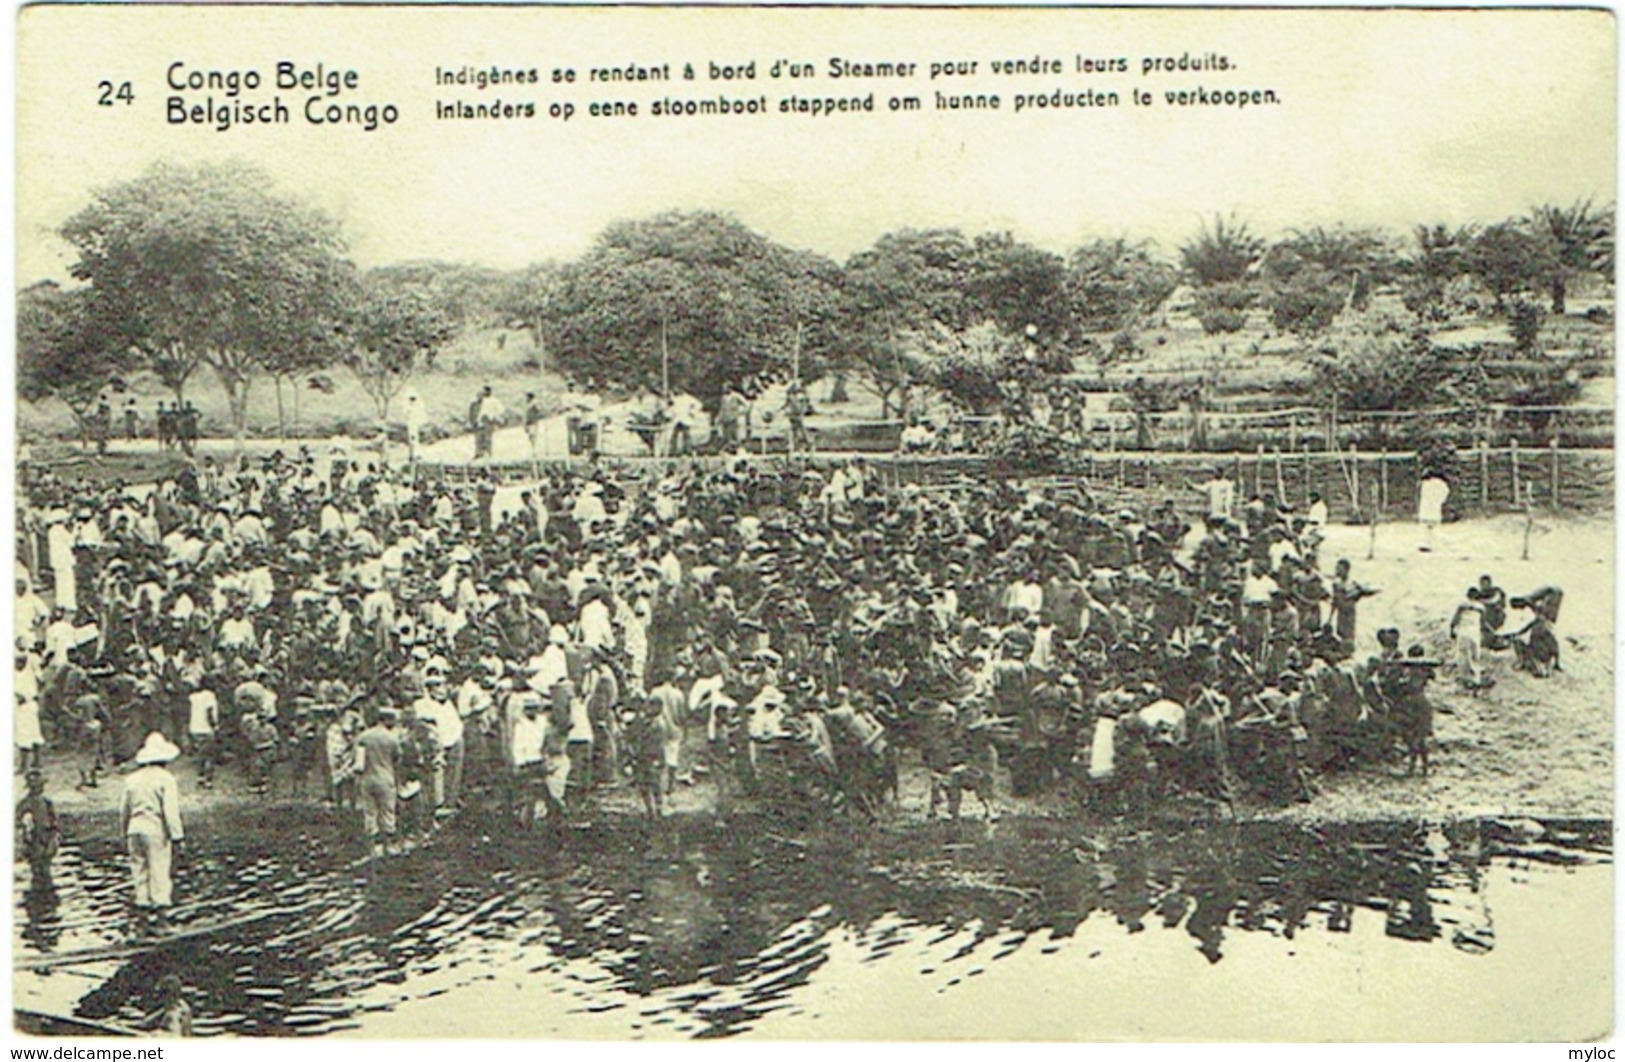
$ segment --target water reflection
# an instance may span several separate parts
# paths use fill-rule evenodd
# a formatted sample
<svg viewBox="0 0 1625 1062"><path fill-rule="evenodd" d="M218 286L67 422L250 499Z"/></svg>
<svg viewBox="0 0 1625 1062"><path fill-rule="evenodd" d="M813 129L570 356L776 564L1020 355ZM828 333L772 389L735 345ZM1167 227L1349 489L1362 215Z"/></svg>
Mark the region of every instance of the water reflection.
<svg viewBox="0 0 1625 1062"><path fill-rule="evenodd" d="M140 956L55 972L22 972L80 1019L139 1028L157 1008L156 984L177 971L188 986L199 1034L300 1035L367 1026L368 1016L485 982L519 968L568 1013L624 1012L624 1032L713 1037L743 1031L771 1012L797 1007L813 974L832 962L915 961L915 973L951 987L1035 941L1045 953L1064 949L1085 919L1110 918L1127 933L1184 933L1209 963L1220 963L1232 934L1347 934L1358 921L1378 921L1398 948L1438 941L1470 960L1496 943L1484 875L1490 865L1581 865L1609 861L1610 823L1468 822L1317 827L1264 823L1085 836L1078 824L1009 820L991 833L942 825L856 831L849 826L787 838L745 822L725 832L699 822L658 829L629 822L574 834L560 847L497 838L494 822L453 831L374 876L350 868L324 824L282 817L242 830L222 821L214 832L233 840L197 843L179 871L184 918L209 919L256 909L273 913L225 936L182 942ZM88 842L61 853L55 897L22 896L13 950L23 956L91 947L117 940L126 884L121 852L111 844Z"/></svg>

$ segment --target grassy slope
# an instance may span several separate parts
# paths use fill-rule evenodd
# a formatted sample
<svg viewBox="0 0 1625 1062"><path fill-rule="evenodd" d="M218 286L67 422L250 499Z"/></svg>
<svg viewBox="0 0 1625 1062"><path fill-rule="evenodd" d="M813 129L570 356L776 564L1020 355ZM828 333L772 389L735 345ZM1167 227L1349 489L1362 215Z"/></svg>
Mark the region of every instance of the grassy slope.
<svg viewBox="0 0 1625 1062"><path fill-rule="evenodd" d="M554 393L564 389L558 376L536 367L540 355L527 333L504 330L487 330L460 336L439 358L435 369L411 381L427 405L431 424L441 434L462 431L468 407L485 384L492 383L512 409L521 406L525 392ZM292 385L284 388L284 406L292 435L323 437L341 434L371 434L376 424L373 402L350 371L338 367L325 373L334 386L331 395L303 386L299 399L299 423L294 427ZM203 367L191 379L186 393L202 412L205 435L230 435L230 422L225 393L211 371ZM73 430L67 409L56 402L22 403L18 407L18 428L23 435L55 435ZM269 379L255 380L250 393L249 434L268 437L277 434L276 387ZM143 373L131 382L148 432L158 402L173 398L156 378ZM126 396L111 396L119 431ZM391 415L399 414L399 399L391 406Z"/></svg>

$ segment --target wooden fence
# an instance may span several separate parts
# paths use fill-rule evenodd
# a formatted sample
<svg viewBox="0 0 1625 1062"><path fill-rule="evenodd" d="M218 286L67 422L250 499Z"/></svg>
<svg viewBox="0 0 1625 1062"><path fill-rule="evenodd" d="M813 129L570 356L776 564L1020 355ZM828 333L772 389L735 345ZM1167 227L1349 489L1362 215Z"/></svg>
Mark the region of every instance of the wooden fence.
<svg viewBox="0 0 1625 1062"><path fill-rule="evenodd" d="M1615 410L1605 406L1498 406L1470 407L1457 406L1405 411L1338 412L1306 406L1251 410L1208 410L1197 414L1184 410L1141 414L1120 410L1093 414L1062 432L1070 440L1096 450L1145 450L1226 453L1253 451L1257 446L1294 452L1307 448L1324 451L1345 450L1351 445L1370 450L1406 448L1420 438L1438 438L1459 447L1524 445L1606 449L1614 444ZM990 437L999 430L997 418L968 418L969 435Z"/></svg>
<svg viewBox="0 0 1625 1062"><path fill-rule="evenodd" d="M1062 471L1015 466L981 455L869 455L863 459L885 482L943 489L1000 479L1034 483L1079 483L1105 503L1143 507L1171 499L1181 510L1196 510L1201 499L1194 486L1222 470L1242 496L1270 494L1292 506L1305 507L1312 492L1320 494L1336 521L1367 521L1375 512L1384 520L1414 518L1422 475L1417 455L1411 451L1303 450L1295 452L1259 447L1249 454L1176 454L1153 452L1080 453L1064 460ZM1614 504L1614 451L1513 445L1462 449L1445 475L1451 490L1445 509L1449 518L1538 509L1596 513L1611 512ZM654 468L670 463L717 469L738 458L687 457L668 461L644 458L557 459L540 463L541 471ZM502 482L528 482L536 472L530 461L480 465L425 465L427 475L456 482L490 474ZM770 469L821 468L852 461L851 455L821 454L789 460L781 456L752 457L750 462Z"/></svg>
<svg viewBox="0 0 1625 1062"><path fill-rule="evenodd" d="M1376 513L1384 520L1415 519L1422 470L1416 453L1349 450L1337 452L1303 450L1295 453L1259 448L1252 455L1178 455L1132 453L1086 457L1077 475L1100 499L1142 506L1172 500L1181 509L1194 509L1200 500L1193 486L1222 469L1243 496L1270 494L1297 508L1306 505L1312 492L1321 495L1335 520L1366 522ZM1458 450L1453 467L1443 470L1451 491L1444 510L1449 518L1520 511L1529 508L1595 513L1611 512L1614 505L1614 458L1612 450L1578 450L1550 446L1534 448L1514 446Z"/></svg>

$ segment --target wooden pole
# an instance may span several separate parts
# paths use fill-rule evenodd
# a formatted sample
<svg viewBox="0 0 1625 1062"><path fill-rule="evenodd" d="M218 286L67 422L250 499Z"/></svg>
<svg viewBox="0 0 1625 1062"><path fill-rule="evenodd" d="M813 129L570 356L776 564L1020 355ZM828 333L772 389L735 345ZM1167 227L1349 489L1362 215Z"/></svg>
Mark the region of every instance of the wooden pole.
<svg viewBox="0 0 1625 1062"><path fill-rule="evenodd" d="M1515 437L1510 440L1511 469L1512 485L1512 500L1515 507L1521 502L1523 495L1521 486L1518 442Z"/></svg>
<svg viewBox="0 0 1625 1062"><path fill-rule="evenodd" d="M1550 505L1555 510L1559 505L1559 464L1558 439L1554 436L1549 442L1550 463Z"/></svg>
<svg viewBox="0 0 1625 1062"><path fill-rule="evenodd" d="M1257 447L1255 461L1255 472L1254 495L1262 495L1262 472L1265 456L1263 443L1258 443Z"/></svg>
<svg viewBox="0 0 1625 1062"><path fill-rule="evenodd" d="M1355 444L1351 443L1350 450L1350 455L1352 470L1350 494L1353 507L1358 513L1360 506L1360 471L1358 451Z"/></svg>
<svg viewBox="0 0 1625 1062"><path fill-rule="evenodd" d="M662 315L661 326L662 384L662 398L668 402L670 397L669 372L669 351L667 335L667 319Z"/></svg>
<svg viewBox="0 0 1625 1062"><path fill-rule="evenodd" d="M1380 496L1380 487L1376 484L1372 485L1374 497L1369 527L1368 548L1367 561L1374 559L1377 526L1380 518L1380 505L1376 503Z"/></svg>
<svg viewBox="0 0 1625 1062"><path fill-rule="evenodd" d="M1382 509L1388 505L1389 500L1388 477L1388 454L1386 441L1384 439L1379 467L1379 486L1377 508Z"/></svg>
<svg viewBox="0 0 1625 1062"><path fill-rule="evenodd" d="M1525 561L1529 560L1529 548L1533 525L1533 501L1531 492L1531 497L1527 499L1524 508L1526 518L1523 539L1522 559Z"/></svg>
<svg viewBox="0 0 1625 1062"><path fill-rule="evenodd" d="M1481 508L1487 511L1489 500L1489 458L1487 434L1480 433L1478 443L1480 482Z"/></svg>
<svg viewBox="0 0 1625 1062"><path fill-rule="evenodd" d="M1278 448L1275 453L1276 476L1278 499L1284 505L1287 501L1287 494L1285 481L1284 462L1281 452Z"/></svg>

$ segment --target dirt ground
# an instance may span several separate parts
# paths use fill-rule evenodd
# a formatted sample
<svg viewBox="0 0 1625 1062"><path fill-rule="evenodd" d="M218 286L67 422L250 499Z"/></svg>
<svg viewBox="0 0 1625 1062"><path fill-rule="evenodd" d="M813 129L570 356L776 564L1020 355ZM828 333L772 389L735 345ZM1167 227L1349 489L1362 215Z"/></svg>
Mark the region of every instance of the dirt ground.
<svg viewBox="0 0 1625 1062"><path fill-rule="evenodd" d="M1529 539L1529 559L1523 559L1525 520L1519 516L1447 524L1434 535L1432 551L1422 552L1423 530L1411 524L1379 525L1374 542L1366 527L1333 527L1321 552L1327 569L1340 556L1352 560L1356 578L1381 592L1360 605L1361 653L1375 648L1374 632L1381 626L1399 626L1405 644L1420 642L1436 657L1450 658L1447 626L1456 601L1480 574L1489 573L1512 596L1549 583L1563 587L1566 594L1558 627L1564 670L1543 681L1513 670L1510 654L1494 654L1487 665L1497 684L1477 696L1463 691L1452 667L1446 667L1431 689L1437 709L1432 773L1426 779L1370 768L1320 777L1321 791L1312 802L1281 810L1250 802L1238 807L1239 816L1334 821L1501 816L1608 818L1612 814L1615 699L1612 642L1614 607L1614 539L1612 523L1603 518L1537 520ZM61 754L47 754L47 788L63 812L77 815L113 812L121 792L118 775L104 778L97 789L78 788L77 765ZM184 757L176 767L188 813L253 803L234 764L222 770L218 789L198 790L193 765ZM929 788L923 771L910 759L904 775L903 817L923 817ZM1000 794L1007 813L1072 815L1075 805L1061 797L1016 802ZM709 810L711 787L704 782L680 789L674 805L680 814ZM280 765L266 813L292 798L287 764ZM602 806L611 812L636 810L633 795L625 789L607 794ZM1518 626L1526 614L1514 609L1508 626ZM967 814L981 814L975 800L967 798ZM316 798L314 778L305 792Z"/></svg>
<svg viewBox="0 0 1625 1062"><path fill-rule="evenodd" d="M1476 697L1462 690L1453 668L1446 668L1430 689L1436 706L1433 771L1427 780L1388 777L1371 772L1325 778L1324 792L1312 803L1283 813L1291 817L1342 819L1507 814L1611 818L1614 792L1614 525L1605 517L1537 517L1528 536L1528 559L1524 559L1526 519L1516 515L1446 524L1435 533L1430 553L1420 550L1427 538L1417 524L1383 524L1376 528L1373 559L1370 528L1334 527L1322 547L1323 567L1349 557L1357 579L1382 591L1360 605L1361 652L1375 647L1374 632L1382 626L1398 626L1405 645L1420 641L1436 657L1450 659L1448 624L1456 604L1481 574L1489 574L1512 597L1551 583L1566 591L1558 628L1563 670L1544 680L1513 670L1510 653L1489 655L1494 687ZM1507 626L1516 630L1530 614L1512 609Z"/></svg>

